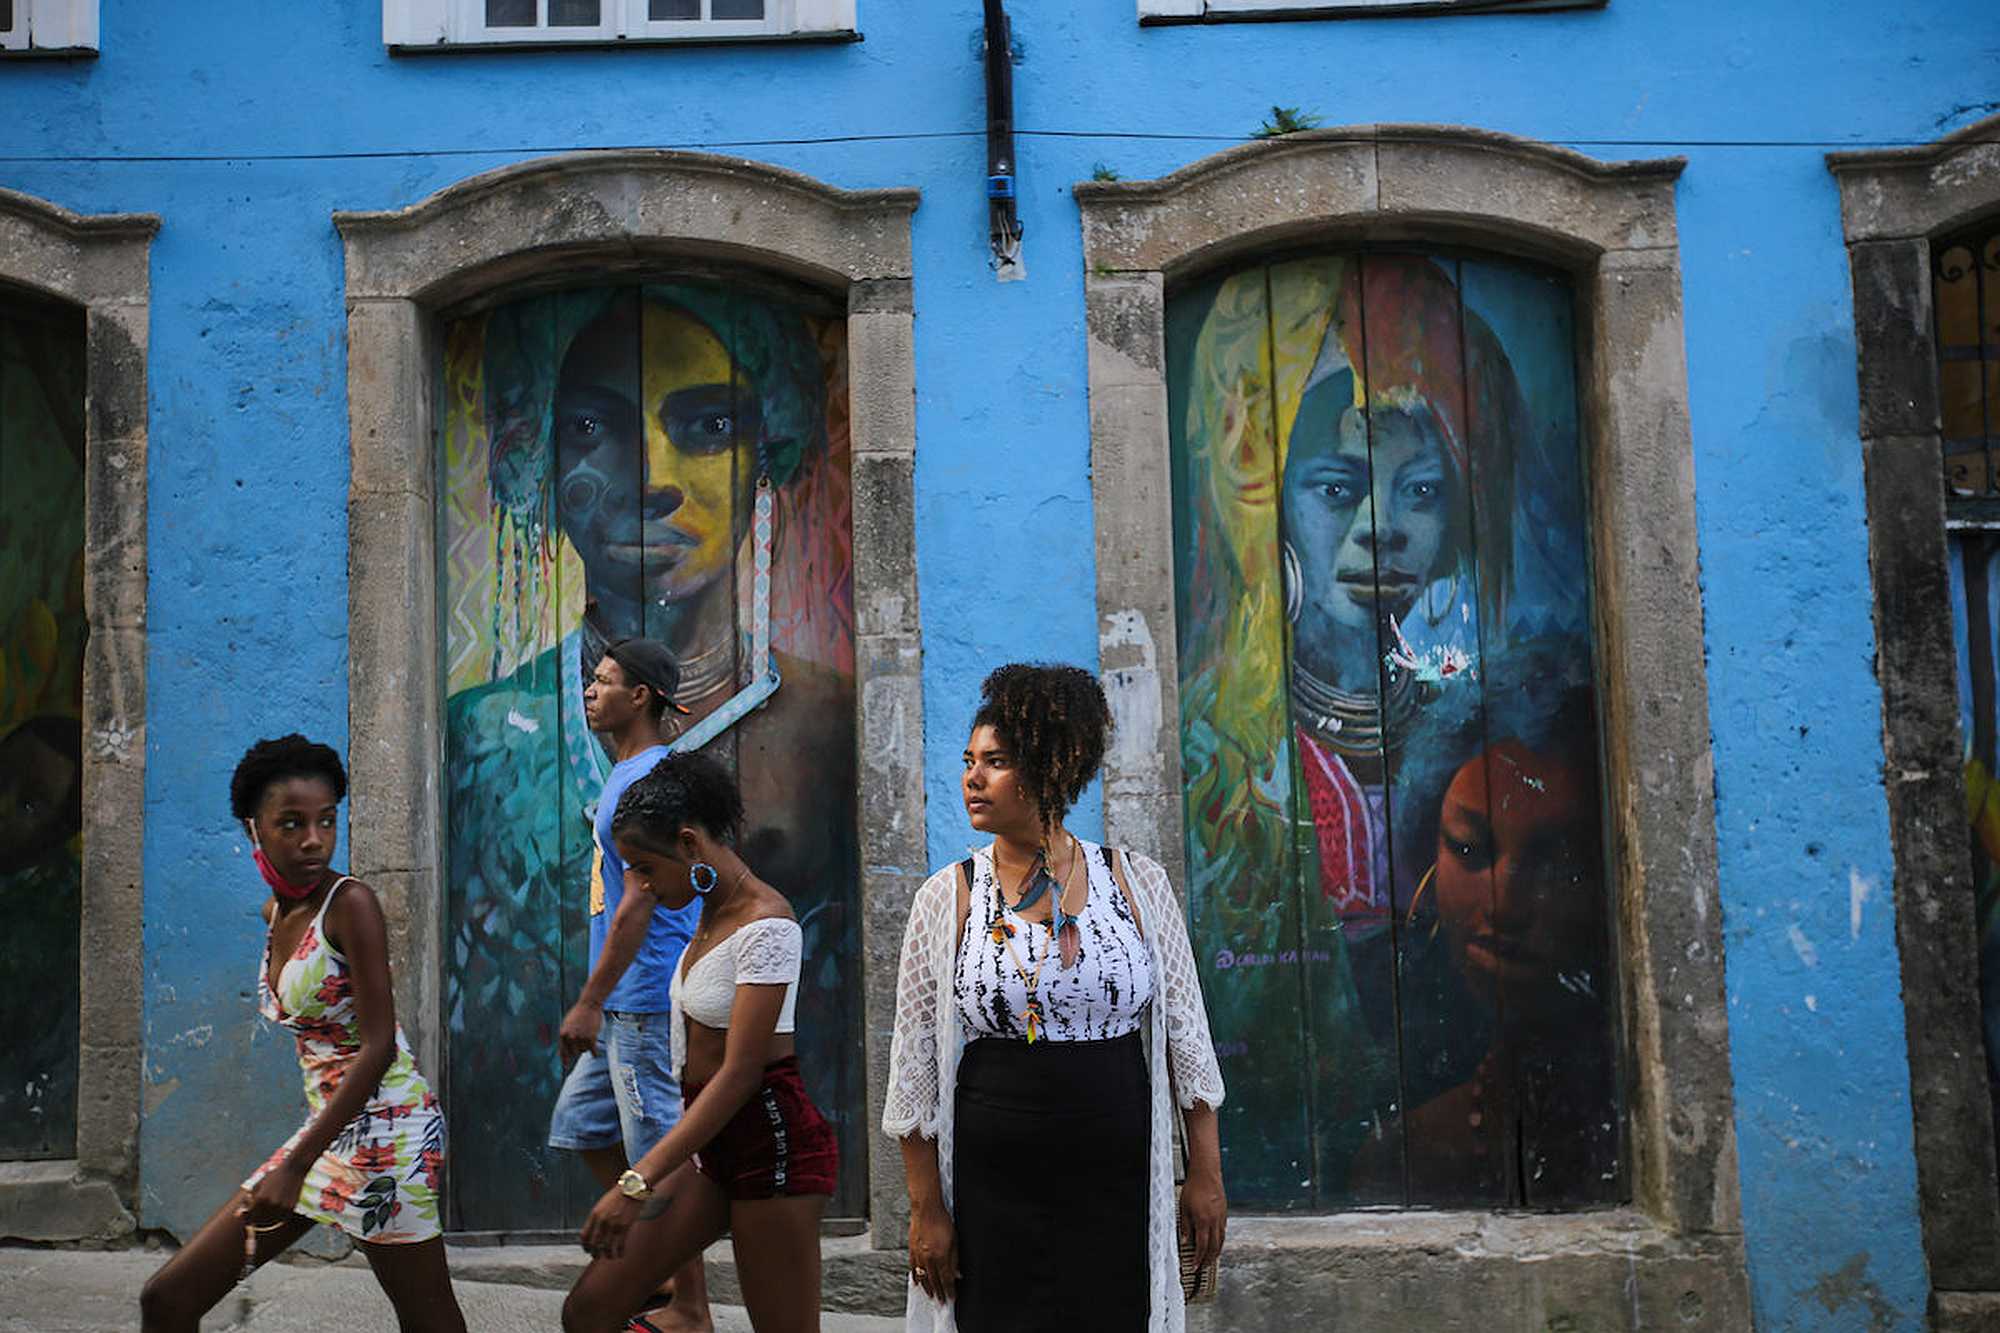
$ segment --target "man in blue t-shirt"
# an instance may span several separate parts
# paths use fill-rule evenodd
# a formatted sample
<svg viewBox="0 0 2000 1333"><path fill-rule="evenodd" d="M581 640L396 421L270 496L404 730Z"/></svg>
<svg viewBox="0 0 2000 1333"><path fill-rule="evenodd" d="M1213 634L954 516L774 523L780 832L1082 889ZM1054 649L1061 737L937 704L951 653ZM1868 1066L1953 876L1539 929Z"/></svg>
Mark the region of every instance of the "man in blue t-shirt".
<svg viewBox="0 0 2000 1333"><path fill-rule="evenodd" d="M665 646L637 637L609 644L583 694L589 729L608 738L615 762L594 813L596 851L589 884L590 970L578 999L561 1022L559 1041L563 1059L574 1060L551 1115L549 1145L579 1152L602 1187L614 1189L628 1168L663 1138L681 1116L681 1092L671 1064L670 981L700 916L698 902L673 911L645 891L626 892L625 869L612 840L611 823L620 795L669 752L658 736L665 710L688 711L672 700L679 683L679 666ZM709 1317L700 1257L675 1276L671 1291L676 1326L706 1327Z"/></svg>

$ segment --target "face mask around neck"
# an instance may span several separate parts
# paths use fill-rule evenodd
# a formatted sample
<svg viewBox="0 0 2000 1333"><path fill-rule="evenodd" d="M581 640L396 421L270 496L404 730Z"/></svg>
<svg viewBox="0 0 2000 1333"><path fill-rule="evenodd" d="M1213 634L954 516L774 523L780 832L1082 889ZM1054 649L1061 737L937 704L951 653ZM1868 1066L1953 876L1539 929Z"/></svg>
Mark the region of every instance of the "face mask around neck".
<svg viewBox="0 0 2000 1333"><path fill-rule="evenodd" d="M246 819L245 823L253 842L253 859L264 881L280 897L293 901L305 899L317 886L317 881L301 886L286 879L279 874L261 847L253 822Z"/></svg>

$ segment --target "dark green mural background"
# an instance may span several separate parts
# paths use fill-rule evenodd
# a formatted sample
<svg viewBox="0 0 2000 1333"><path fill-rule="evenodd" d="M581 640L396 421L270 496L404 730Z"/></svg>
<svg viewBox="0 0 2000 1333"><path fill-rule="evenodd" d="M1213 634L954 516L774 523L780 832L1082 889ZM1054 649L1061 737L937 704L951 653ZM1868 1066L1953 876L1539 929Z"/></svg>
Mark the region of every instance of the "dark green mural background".
<svg viewBox="0 0 2000 1333"><path fill-rule="evenodd" d="M11 934L0 954L0 1160L74 1156L78 1057L82 666L86 626L83 601L84 413L83 323L80 314L21 303L0 305L0 893Z"/></svg>
<svg viewBox="0 0 2000 1333"><path fill-rule="evenodd" d="M1231 1200L1250 1207L1324 1209L1371 1204L1564 1207L1620 1200L1625 1192L1607 880L1603 839L1572 291L1561 277L1522 265L1448 253L1351 252L1305 256L1216 275L1172 295L1167 329L1191 931L1229 1090L1222 1135Z"/></svg>

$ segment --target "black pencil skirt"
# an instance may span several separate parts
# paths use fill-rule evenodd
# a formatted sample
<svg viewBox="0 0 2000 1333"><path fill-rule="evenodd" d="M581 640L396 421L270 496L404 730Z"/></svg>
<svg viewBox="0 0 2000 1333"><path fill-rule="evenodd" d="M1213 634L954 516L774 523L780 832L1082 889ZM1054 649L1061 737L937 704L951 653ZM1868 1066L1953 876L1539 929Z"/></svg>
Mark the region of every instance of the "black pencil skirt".
<svg viewBox="0 0 2000 1333"><path fill-rule="evenodd" d="M958 1072L953 1146L954 1216L961 1269L955 1318L962 1333L1070 1333L1083 1329L1144 1333L1149 1309L1147 1226L1150 1116L1141 1038L1135 1033L1122 1038L1092 1042L976 1040L965 1046Z"/></svg>

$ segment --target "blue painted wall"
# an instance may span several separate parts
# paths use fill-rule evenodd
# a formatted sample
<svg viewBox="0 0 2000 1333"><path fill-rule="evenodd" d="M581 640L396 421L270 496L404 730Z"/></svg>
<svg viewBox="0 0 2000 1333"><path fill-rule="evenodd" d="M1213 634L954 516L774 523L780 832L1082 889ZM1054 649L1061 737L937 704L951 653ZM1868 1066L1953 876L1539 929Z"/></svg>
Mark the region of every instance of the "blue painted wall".
<svg viewBox="0 0 2000 1333"><path fill-rule="evenodd" d="M1926 1286L1918 1233L1869 616L1848 278L1826 148L1925 141L2000 106L1986 1L1759 0L1729 7L1643 0L1560 14L1139 29L1127 0L1077 6L1015 0L1019 158L1029 281L997 286L985 266L978 5L970 0L861 0L862 45L388 57L373 0L310 7L237 0L105 0L99 60L0 66L0 183L81 211L145 210L163 217L153 263L146 985L145 1223L187 1233L297 1115L289 1045L250 1019L260 890L225 808L226 773L250 738L289 728L345 742L345 377L340 257L330 212L400 206L490 166L574 147L646 144L737 151L847 187L915 185L920 559L932 858L949 859L970 837L956 806L957 755L980 675L1008 657L1095 658L1080 242L1068 186L1102 163L1130 179L1160 174L1242 139L1275 102L1343 123L1421 120L1472 125L1568 144L1602 158L1687 154L1680 208L1745 1227L1762 1327L1917 1328Z"/></svg>

